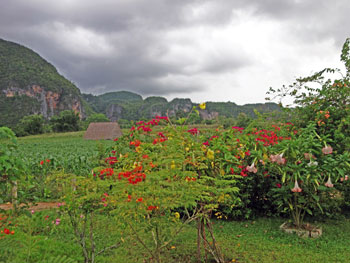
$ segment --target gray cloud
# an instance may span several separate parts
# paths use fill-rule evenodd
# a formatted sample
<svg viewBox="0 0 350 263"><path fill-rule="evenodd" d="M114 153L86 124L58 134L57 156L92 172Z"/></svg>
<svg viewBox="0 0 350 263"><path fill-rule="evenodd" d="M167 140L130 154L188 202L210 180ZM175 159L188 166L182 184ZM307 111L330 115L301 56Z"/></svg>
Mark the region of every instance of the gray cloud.
<svg viewBox="0 0 350 263"><path fill-rule="evenodd" d="M232 50L216 50L210 47L211 43L206 43L208 36L215 40L215 30L226 27L240 19L238 14L244 12L262 20L267 19L282 26L299 42L317 42L332 38L338 46L349 34L349 23L347 16L350 4L347 0L340 1L292 0L281 1L277 0L260 1L230 0L138 0L118 1L108 0L92 1L82 0L42 1L18 0L0 0L2 7L0 11L0 37L20 43L33 49L57 67L61 73L78 85L83 92L97 93L125 89L141 93L143 95L165 95L206 91L210 85L197 80L207 73L211 76L237 72L256 63L247 52L237 46L232 46ZM201 30L207 33L203 40L197 38L205 35L190 36Z"/></svg>

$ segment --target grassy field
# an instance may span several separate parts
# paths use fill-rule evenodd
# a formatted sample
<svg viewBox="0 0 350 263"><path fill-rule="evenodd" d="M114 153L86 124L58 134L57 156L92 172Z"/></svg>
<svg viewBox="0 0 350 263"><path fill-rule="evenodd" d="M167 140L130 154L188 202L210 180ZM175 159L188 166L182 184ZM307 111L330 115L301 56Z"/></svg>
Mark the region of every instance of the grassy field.
<svg viewBox="0 0 350 263"><path fill-rule="evenodd" d="M73 173L79 175L87 175L96 164L94 161L99 154L103 154L106 147L113 145L113 141L105 140L96 141L90 140L84 140L83 137L84 132L71 132L69 133L58 133L39 135L30 136L18 138L19 147L18 156L28 164L29 168L34 168L39 166L41 160L45 160L50 159L51 161L52 168L63 169L68 173Z"/></svg>
<svg viewBox="0 0 350 263"><path fill-rule="evenodd" d="M277 218L270 219L260 218L253 221L214 221L214 229L217 239L228 262L278 262L283 263L318 262L350 262L349 236L350 232L350 219L339 221L328 221L321 223L324 232L322 237L315 239L303 239L297 236L283 233L279 230L279 226L285 220ZM32 219L24 217L17 220L16 234L0 241L0 251L0 262L43 262L48 262L56 256L65 256L73 262L83 262L80 247L74 241L74 237L67 218L63 217L59 226L52 226L51 221L45 222L44 217L48 215L54 219L53 212L43 211L36 214ZM163 255L164 262L195 262L196 242L196 230L194 225L189 225L176 239ZM151 262L145 251L138 243L125 239L125 243L120 247L98 257L96 262ZM120 239L117 222L110 222L108 216L101 216L98 221L98 228L96 232L97 246L112 244Z"/></svg>

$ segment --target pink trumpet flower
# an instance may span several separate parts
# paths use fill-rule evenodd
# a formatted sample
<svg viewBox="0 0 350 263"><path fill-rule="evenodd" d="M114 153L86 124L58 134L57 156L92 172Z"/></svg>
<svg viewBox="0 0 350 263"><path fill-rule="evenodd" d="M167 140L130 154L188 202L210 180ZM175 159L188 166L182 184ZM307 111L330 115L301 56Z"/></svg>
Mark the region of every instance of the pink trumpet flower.
<svg viewBox="0 0 350 263"><path fill-rule="evenodd" d="M295 185L293 189L290 190L293 192L302 192L302 190L299 186L297 180L295 180Z"/></svg>
<svg viewBox="0 0 350 263"><path fill-rule="evenodd" d="M283 158L283 153L279 154L273 155L270 155L270 158L271 162L276 162L278 164L285 164L286 160L287 159Z"/></svg>
<svg viewBox="0 0 350 263"><path fill-rule="evenodd" d="M248 172L257 173L257 168L255 166L254 161L251 165L246 167L246 168Z"/></svg>
<svg viewBox="0 0 350 263"><path fill-rule="evenodd" d="M344 179L343 177L341 178L340 179L341 182L345 181L343 180L347 181L348 179L348 175L345 175Z"/></svg>
<svg viewBox="0 0 350 263"><path fill-rule="evenodd" d="M326 187L330 187L330 188L334 186L331 181L331 179L332 178L328 177L328 180L325 184Z"/></svg>
<svg viewBox="0 0 350 263"><path fill-rule="evenodd" d="M333 150L331 146L324 146L326 147L322 148L322 153L326 155L329 154L330 154L334 151Z"/></svg>

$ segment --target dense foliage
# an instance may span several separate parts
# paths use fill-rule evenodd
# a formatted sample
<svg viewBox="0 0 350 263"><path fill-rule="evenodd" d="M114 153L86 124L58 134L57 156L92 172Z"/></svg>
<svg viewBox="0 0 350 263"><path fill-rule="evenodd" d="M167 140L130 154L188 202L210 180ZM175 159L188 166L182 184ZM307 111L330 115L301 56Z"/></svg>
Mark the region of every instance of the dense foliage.
<svg viewBox="0 0 350 263"><path fill-rule="evenodd" d="M77 131L81 128L79 126L79 121L80 119L78 114L71 110L67 110L60 112L59 116L53 116L50 121L51 122L53 131L58 132L66 132Z"/></svg>

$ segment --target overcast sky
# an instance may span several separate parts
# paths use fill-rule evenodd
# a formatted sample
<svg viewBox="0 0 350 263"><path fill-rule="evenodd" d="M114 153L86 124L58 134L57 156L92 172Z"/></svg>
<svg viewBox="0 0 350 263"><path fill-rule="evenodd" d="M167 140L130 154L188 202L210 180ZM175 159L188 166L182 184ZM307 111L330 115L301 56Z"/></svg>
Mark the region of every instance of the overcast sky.
<svg viewBox="0 0 350 263"><path fill-rule="evenodd" d="M304 76L326 67L341 67L339 60L341 48L346 38L350 36L350 0L93 0L0 0L0 38L16 42L31 48L58 68L59 72L74 83L85 93L99 94L110 91L127 90L139 93L145 97L154 95L163 96L170 100L176 97L191 98L193 102L212 101L231 101L239 104L265 102L266 92L270 87L278 88L285 84L289 84L297 77Z"/></svg>

